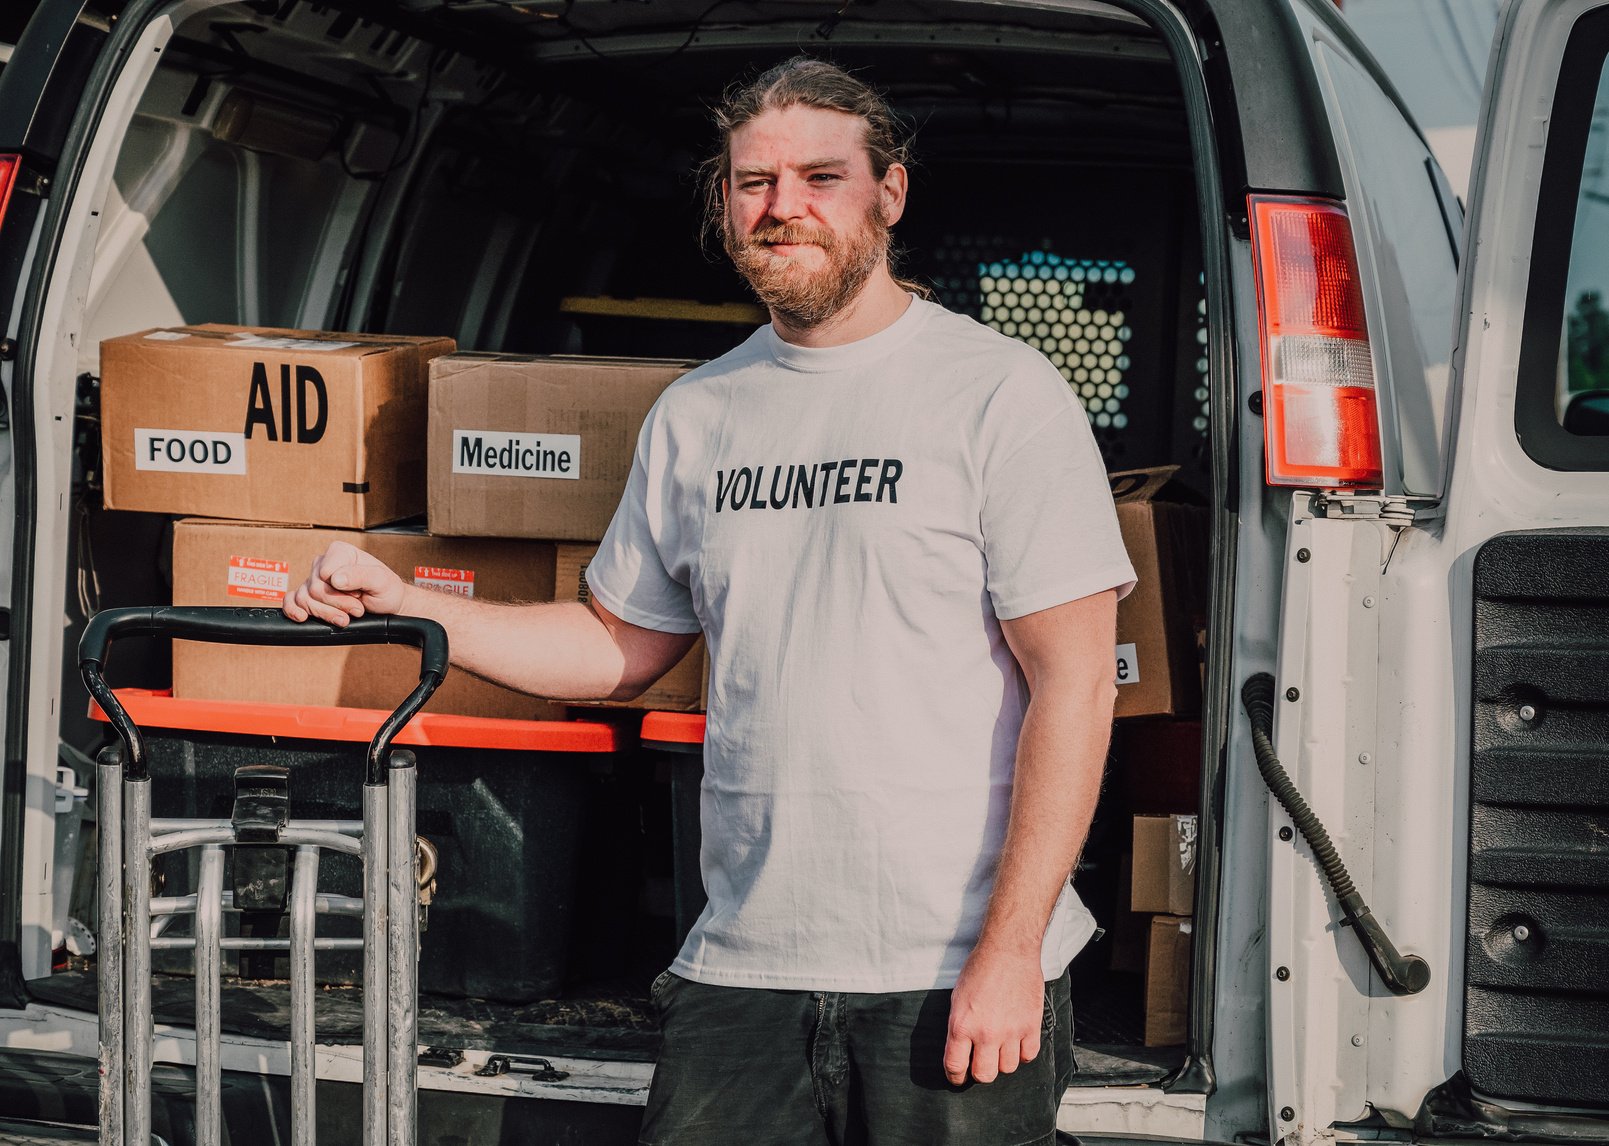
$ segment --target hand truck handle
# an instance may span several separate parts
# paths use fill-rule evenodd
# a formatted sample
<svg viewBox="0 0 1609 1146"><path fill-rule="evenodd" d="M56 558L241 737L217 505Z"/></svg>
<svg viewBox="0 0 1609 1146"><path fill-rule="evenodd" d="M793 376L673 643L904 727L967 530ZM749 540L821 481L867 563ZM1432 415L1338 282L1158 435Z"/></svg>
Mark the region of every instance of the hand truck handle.
<svg viewBox="0 0 1609 1146"><path fill-rule="evenodd" d="M421 649L420 684L381 725L369 747L366 783L385 784L387 756L392 739L427 701L446 674L449 660L447 633L436 621L408 616L371 616L356 618L339 628L316 621L295 623L276 610L260 608L206 607L143 607L101 611L91 619L79 644L79 668L87 687L121 737L126 747L125 776L136 781L149 777L142 735L105 682L102 673L109 645L114 638L156 636L209 642L253 645L330 647L369 644L409 644Z"/></svg>

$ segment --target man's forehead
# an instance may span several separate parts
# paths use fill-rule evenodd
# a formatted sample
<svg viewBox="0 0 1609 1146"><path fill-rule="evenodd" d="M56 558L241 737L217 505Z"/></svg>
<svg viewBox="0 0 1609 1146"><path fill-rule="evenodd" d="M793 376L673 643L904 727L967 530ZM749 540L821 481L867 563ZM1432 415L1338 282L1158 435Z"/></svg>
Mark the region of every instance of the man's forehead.
<svg viewBox="0 0 1609 1146"><path fill-rule="evenodd" d="M768 165L781 163L789 167L835 162L844 165L864 156L863 138L865 123L859 117L839 111L795 105L790 107L765 111L735 130L731 138L731 151L734 167L752 162Z"/></svg>

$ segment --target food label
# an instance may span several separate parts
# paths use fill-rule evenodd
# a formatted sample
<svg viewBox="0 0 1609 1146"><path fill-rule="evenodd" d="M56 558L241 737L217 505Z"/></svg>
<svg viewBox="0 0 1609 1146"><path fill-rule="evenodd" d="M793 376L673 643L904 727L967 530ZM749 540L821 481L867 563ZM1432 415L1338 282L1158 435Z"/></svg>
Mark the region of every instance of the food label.
<svg viewBox="0 0 1609 1146"><path fill-rule="evenodd" d="M136 428L134 432L134 461L137 469L171 472L243 475L247 472L244 434L226 432Z"/></svg>
<svg viewBox="0 0 1609 1146"><path fill-rule="evenodd" d="M232 555L229 559L227 590L229 596L280 603L289 590L289 562Z"/></svg>

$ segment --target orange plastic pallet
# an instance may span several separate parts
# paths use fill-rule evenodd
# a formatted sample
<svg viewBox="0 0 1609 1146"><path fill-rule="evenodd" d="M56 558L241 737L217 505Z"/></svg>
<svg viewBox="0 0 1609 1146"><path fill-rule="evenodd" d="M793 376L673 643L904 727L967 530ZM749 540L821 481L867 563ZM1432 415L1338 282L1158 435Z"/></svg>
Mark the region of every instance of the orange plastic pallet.
<svg viewBox="0 0 1609 1146"><path fill-rule="evenodd" d="M707 720L704 714L649 712L643 718L640 735L642 742L676 745L703 745Z"/></svg>
<svg viewBox="0 0 1609 1146"><path fill-rule="evenodd" d="M139 726L257 736L368 743L389 712L379 710L251 702L178 699L166 691L127 688L114 691L133 721ZM615 726L593 721L532 721L464 716L424 712L415 716L395 738L394 744L566 753L604 753L618 751L626 745ZM105 721L105 715L93 700L88 708L91 718Z"/></svg>

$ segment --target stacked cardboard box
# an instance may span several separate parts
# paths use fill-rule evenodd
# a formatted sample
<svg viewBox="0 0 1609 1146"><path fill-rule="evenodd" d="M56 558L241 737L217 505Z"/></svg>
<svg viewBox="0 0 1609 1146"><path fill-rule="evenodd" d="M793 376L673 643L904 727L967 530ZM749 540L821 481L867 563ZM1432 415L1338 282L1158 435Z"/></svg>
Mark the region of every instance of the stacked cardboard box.
<svg viewBox="0 0 1609 1146"><path fill-rule="evenodd" d="M1116 677L1118 688L1115 713L1118 718L1149 716L1190 716L1200 710L1201 679L1195 633L1205 623L1206 602L1208 510L1182 502L1168 485L1179 467L1171 466L1108 474L1123 542L1136 573L1137 585L1119 605L1117 621Z"/></svg>
<svg viewBox="0 0 1609 1146"><path fill-rule="evenodd" d="M423 437L429 362L455 348L452 339L295 331L210 324L151 330L102 342L101 416L105 508L360 529L416 515L424 509Z"/></svg>
<svg viewBox="0 0 1609 1146"><path fill-rule="evenodd" d="M1196 855L1197 818L1194 814L1136 815L1133 820L1133 843L1129 906L1135 914L1148 915L1144 963L1145 1011L1144 1045L1169 1046L1185 1042L1190 983Z"/></svg>
<svg viewBox="0 0 1609 1146"><path fill-rule="evenodd" d="M338 540L364 549L415 585L494 602L555 600L555 549L552 544L519 540L443 539L414 530L352 531L192 518L179 521L174 527L174 599L177 604L278 607L286 592L304 579L314 560ZM175 641L173 663L174 695L189 699L223 700L258 699L313 706L393 708L418 680L418 651L408 647L254 648L247 657L236 646ZM428 704L433 712L527 720L563 718L562 707L496 685L455 669Z"/></svg>
<svg viewBox="0 0 1609 1146"><path fill-rule="evenodd" d="M277 606L332 541L344 540L367 550L418 585L495 601L586 600L584 570L624 490L639 429L657 395L691 363L455 353L452 339L201 325L146 331L102 343L102 436L106 507L185 515L174 531L174 604ZM245 658L230 647L179 643L174 652L176 694L197 699L275 699L292 703L388 708L406 694L415 673L407 652L398 649L260 650ZM553 717L563 710L458 673L432 698L431 710L478 716ZM694 711L703 705L704 656L701 643L634 706ZM375 528L428 511L429 531Z"/></svg>
<svg viewBox="0 0 1609 1146"><path fill-rule="evenodd" d="M585 572L624 492L640 428L661 392L694 364L683 361L458 353L431 362L428 444L428 518L434 534L457 537L533 538L557 544L556 600L588 600ZM691 712L705 707L706 657L702 640L654 686L622 707Z"/></svg>
<svg viewBox="0 0 1609 1146"><path fill-rule="evenodd" d="M1177 466L1109 474L1121 533L1139 582L1119 605L1117 621L1117 688L1112 796L1133 819L1133 847L1123 858L1112 926L1111 969L1140 973L1144 984L1144 1044L1169 1047L1186 1041L1191 967L1196 811L1200 806L1201 725L1197 718L1205 678L1202 667L1207 605L1209 512L1172 485Z"/></svg>

